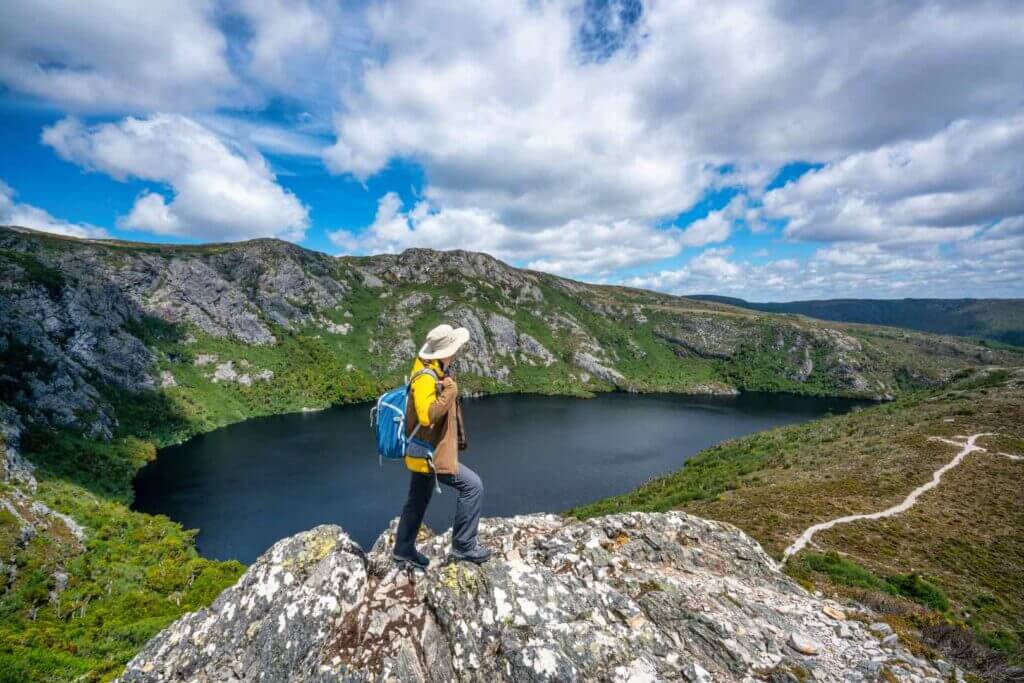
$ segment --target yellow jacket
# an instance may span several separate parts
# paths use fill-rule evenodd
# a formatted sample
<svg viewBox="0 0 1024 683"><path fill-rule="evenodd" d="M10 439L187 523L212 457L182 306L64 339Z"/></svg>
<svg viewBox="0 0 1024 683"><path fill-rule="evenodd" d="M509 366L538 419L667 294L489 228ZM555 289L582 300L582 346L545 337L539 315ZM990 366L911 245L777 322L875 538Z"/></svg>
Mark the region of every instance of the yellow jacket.
<svg viewBox="0 0 1024 683"><path fill-rule="evenodd" d="M417 356L412 366L410 377L425 369L431 369L436 374L436 378L428 373L424 373L414 379L411 388L411 394L413 398L417 423L423 427L429 427L432 421L430 415L430 407L437 397L437 382L445 376L439 360L431 360L426 363Z"/></svg>
<svg viewBox="0 0 1024 683"><path fill-rule="evenodd" d="M434 445L433 463L438 474L458 474L458 430L457 387L453 385L438 392L438 380L427 372L413 379L410 399L406 411L407 436L419 425L416 437ZM440 362L436 360L424 361L417 357L412 366L410 377L425 368L433 369L439 379L445 377ZM426 474L432 472L423 458L405 457L405 464L412 471Z"/></svg>

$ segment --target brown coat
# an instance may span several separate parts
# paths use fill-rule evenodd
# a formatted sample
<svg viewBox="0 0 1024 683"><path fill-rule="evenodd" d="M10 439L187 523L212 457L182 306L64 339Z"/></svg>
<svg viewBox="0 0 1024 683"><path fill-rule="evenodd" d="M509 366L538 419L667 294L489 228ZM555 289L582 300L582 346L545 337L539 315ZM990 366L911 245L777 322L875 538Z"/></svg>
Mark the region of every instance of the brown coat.
<svg viewBox="0 0 1024 683"><path fill-rule="evenodd" d="M458 474L459 429L462 425L461 405L457 398L458 394L457 385L438 391L442 385L427 373L414 379L406 411L407 435L411 435L416 426L420 425L416 437L434 445L434 464L438 474ZM444 377L438 361L430 361L428 366L417 358L412 368L411 375L426 367L433 369L439 377ZM430 473L422 459L407 457L405 461L408 468L421 473ZM423 418L427 418L425 425Z"/></svg>

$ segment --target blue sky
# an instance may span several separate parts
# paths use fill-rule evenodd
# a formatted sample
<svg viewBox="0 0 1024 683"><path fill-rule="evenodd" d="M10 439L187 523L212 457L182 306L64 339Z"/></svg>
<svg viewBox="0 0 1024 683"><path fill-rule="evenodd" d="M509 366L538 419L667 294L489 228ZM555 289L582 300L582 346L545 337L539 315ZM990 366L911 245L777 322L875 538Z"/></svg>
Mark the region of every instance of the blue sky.
<svg viewBox="0 0 1024 683"><path fill-rule="evenodd" d="M717 293L762 300L864 296L1024 296L1024 87L1013 65L1024 62L1020 3L909 2L885 7L838 7L805 11L788 3L730 0L719 5L617 1L404 2L154 2L147 16L128 14L114 3L43 0L32 7L0 6L0 221L84 237L192 243L278 236L331 254L392 252L416 246L481 250L518 265L598 282L621 283L679 293Z"/></svg>

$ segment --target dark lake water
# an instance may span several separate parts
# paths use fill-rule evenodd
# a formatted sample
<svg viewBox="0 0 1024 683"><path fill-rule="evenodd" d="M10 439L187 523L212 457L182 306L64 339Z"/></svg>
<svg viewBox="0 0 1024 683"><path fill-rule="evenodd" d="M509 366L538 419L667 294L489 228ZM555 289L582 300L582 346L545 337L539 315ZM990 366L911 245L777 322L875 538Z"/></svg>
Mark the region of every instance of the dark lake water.
<svg viewBox="0 0 1024 683"><path fill-rule="evenodd" d="M165 449L135 479L135 509L150 513L162 513L190 528L199 528L198 547L204 556L251 562L278 539L323 523L337 523L367 549L394 516L399 515L410 475L400 462L377 463L367 404L332 408L321 412L265 417L230 426ZM484 516L557 511L634 489L650 477L678 469L692 455L723 440L854 408L856 401L748 393L735 397L703 397L668 395L634 395L614 393L587 399L525 395L492 396L463 402L470 447L461 458L483 478L485 490ZM425 521L432 529L448 529L454 509L455 493L443 486L442 494L434 496Z"/></svg>

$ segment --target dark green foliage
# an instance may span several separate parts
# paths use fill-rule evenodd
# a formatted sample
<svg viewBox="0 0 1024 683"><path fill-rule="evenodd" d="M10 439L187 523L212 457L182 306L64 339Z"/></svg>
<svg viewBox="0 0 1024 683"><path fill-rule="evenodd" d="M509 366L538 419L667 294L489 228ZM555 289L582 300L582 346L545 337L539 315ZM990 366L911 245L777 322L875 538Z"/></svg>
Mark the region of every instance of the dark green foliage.
<svg viewBox="0 0 1024 683"><path fill-rule="evenodd" d="M49 475L78 485L97 495L128 504L131 500L131 482L138 469L155 457L155 449L152 443L130 436L115 439L109 442L99 442L83 438L69 432L49 430L35 430L27 434L23 444L26 455Z"/></svg>
<svg viewBox="0 0 1024 683"><path fill-rule="evenodd" d="M989 388L997 387L1005 383L1009 377L1008 371L1001 369L989 371L980 371L969 369L957 374L951 384L958 390L967 390Z"/></svg>
<svg viewBox="0 0 1024 683"><path fill-rule="evenodd" d="M787 570L796 578L806 578L808 574L814 572L826 575L834 583L844 586L880 591L904 597L936 611L943 612L949 609L949 601L943 591L917 573L899 574L886 577L878 576L859 564L832 551L826 553L803 552L787 566Z"/></svg>
<svg viewBox="0 0 1024 683"><path fill-rule="evenodd" d="M792 347L792 339L795 329L770 322L761 322L758 335L742 344L735 355L727 361L718 361L717 368L718 372L726 382L743 390L751 391L781 392L802 395L825 396L855 395L853 391L845 387L834 377L822 372L827 351L823 345L814 345L809 352L814 369L806 380L801 380L793 376L793 369L800 357L795 358L788 352ZM776 348L775 339L783 339L783 348Z"/></svg>
<svg viewBox="0 0 1024 683"><path fill-rule="evenodd" d="M31 254L23 252L10 250L0 250L0 260L5 260L16 264L22 271L27 281L45 288L51 298L56 299L60 297L64 282L64 277L60 271L44 264Z"/></svg>
<svg viewBox="0 0 1024 683"><path fill-rule="evenodd" d="M943 612L949 609L950 604L948 598L939 588L916 573L889 576L887 580L897 594L904 596L934 610Z"/></svg>
<svg viewBox="0 0 1024 683"><path fill-rule="evenodd" d="M75 485L42 476L39 497L50 506L68 512L86 528L88 536L84 552L74 551L70 540L51 535L39 536L15 555L19 578L0 601L0 679L25 681L104 680L114 674L154 634L182 614L209 604L220 591L238 579L243 567L235 562L213 562L197 555L192 534L162 516L151 516L129 511L123 504L95 496ZM61 565L69 576L67 588L54 603L49 598L53 569Z"/></svg>
<svg viewBox="0 0 1024 683"><path fill-rule="evenodd" d="M833 551L826 553L805 552L796 557L787 567L788 571L796 578L805 578L808 573L815 572L827 575L834 582L845 586L893 592L887 582L860 565L842 557Z"/></svg>
<svg viewBox="0 0 1024 683"><path fill-rule="evenodd" d="M59 522L52 524L48 533L35 536L23 549L15 543L16 521L0 513L0 556L12 559L17 568L17 578L0 600L0 680L28 681L107 680L154 634L182 614L209 604L221 590L235 581L244 567L235 562L216 562L199 557L194 547L194 534L163 516L152 516L130 511L131 481L137 469L155 455L153 443L131 436L120 436L106 443L85 439L65 431L32 430L22 438L25 454L36 464L39 487L36 497L52 508L67 513L85 528L87 536L84 549ZM49 595L55 585L53 575L58 568L68 575L67 589L54 602Z"/></svg>
<svg viewBox="0 0 1024 683"><path fill-rule="evenodd" d="M162 320L152 316L142 314L137 318L129 320L124 326L126 331L140 339L149 346L160 344L173 344L183 341L186 336L182 327Z"/></svg>
<svg viewBox="0 0 1024 683"><path fill-rule="evenodd" d="M46 362L38 350L22 343L10 334L0 331L0 400L10 404L16 404L23 390L22 383L26 377L34 376L43 381L48 380L54 370L53 366Z"/></svg>

